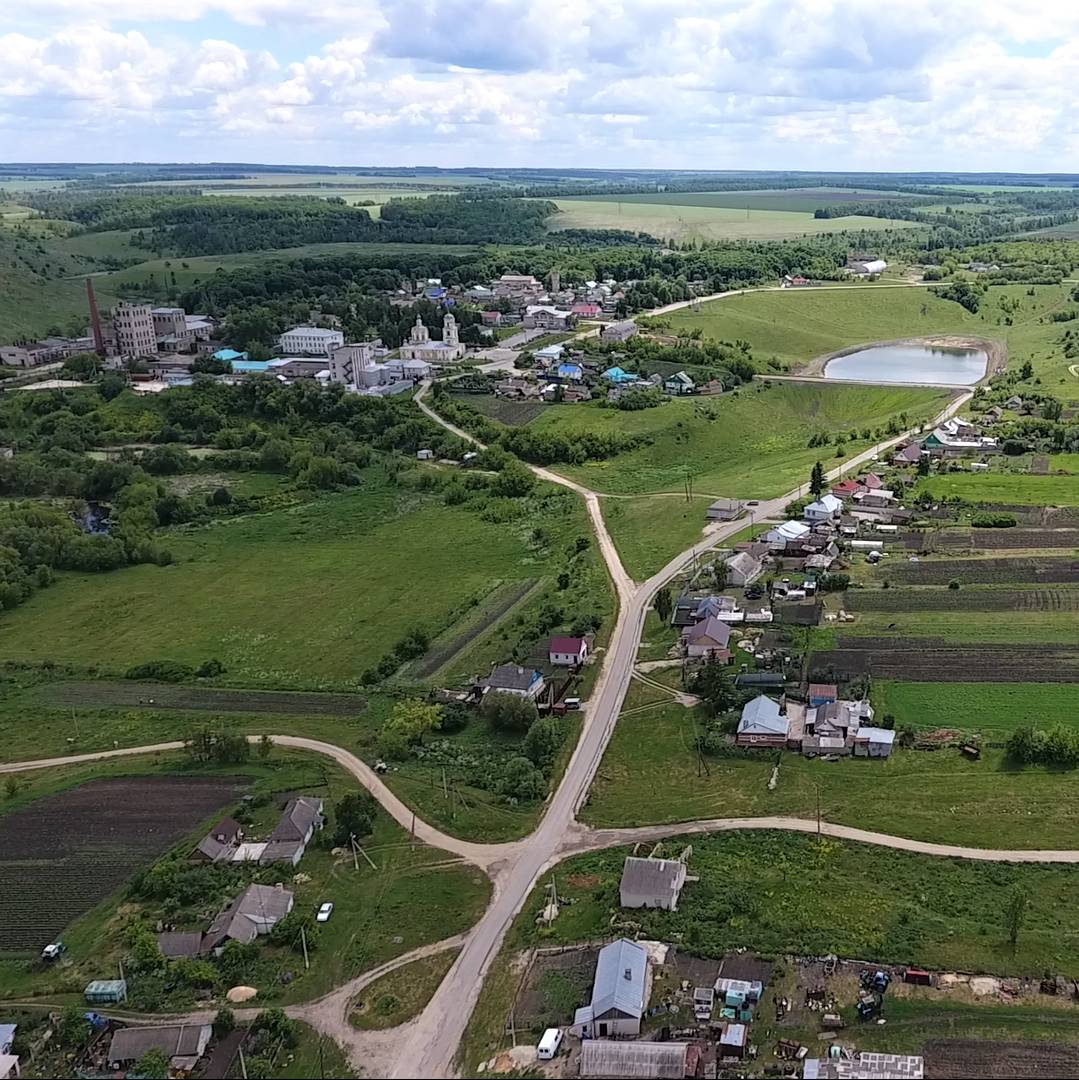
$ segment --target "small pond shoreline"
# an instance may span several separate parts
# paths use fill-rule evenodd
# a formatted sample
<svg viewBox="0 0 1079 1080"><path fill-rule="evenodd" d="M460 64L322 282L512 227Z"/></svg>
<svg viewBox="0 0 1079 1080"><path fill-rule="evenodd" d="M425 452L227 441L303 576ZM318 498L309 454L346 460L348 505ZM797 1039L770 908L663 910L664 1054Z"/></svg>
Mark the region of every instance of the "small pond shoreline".
<svg viewBox="0 0 1079 1080"><path fill-rule="evenodd" d="M797 376L818 378L823 381L873 383L879 385L963 386L972 389L1005 370L1007 365L1007 349L1002 341L953 334L949 335L930 335L855 344L814 358L797 372ZM985 370L978 379L961 383L957 380L924 381L917 378L879 380L863 375L826 376L825 369L831 361L865 351L890 347L913 349L979 351L986 355Z"/></svg>

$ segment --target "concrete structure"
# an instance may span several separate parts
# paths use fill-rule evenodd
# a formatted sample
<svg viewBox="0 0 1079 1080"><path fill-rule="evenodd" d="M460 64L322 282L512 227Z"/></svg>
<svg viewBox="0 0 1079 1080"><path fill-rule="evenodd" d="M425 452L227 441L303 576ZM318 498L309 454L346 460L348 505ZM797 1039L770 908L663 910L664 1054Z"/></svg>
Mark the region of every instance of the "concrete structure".
<svg viewBox="0 0 1079 1080"><path fill-rule="evenodd" d="M600 339L605 343L613 343L624 342L638 333L638 328L636 323L630 320L616 322L602 328L600 332Z"/></svg>
<svg viewBox="0 0 1079 1080"><path fill-rule="evenodd" d="M731 521L738 517L742 509L742 502L736 499L724 498L719 498L709 505L706 511L707 519L714 521Z"/></svg>
<svg viewBox="0 0 1079 1080"><path fill-rule="evenodd" d="M447 312L443 320L443 333L441 341L433 341L427 328L423 323L421 317L417 316L416 322L411 331L409 341L400 347L398 354L401 360L414 360L436 365L449 363L459 360L466 355L466 347L460 343L455 317Z"/></svg>
<svg viewBox="0 0 1079 1080"><path fill-rule="evenodd" d="M259 859L260 865L276 862L286 862L296 865L300 860L314 832L324 826L323 800L315 797L303 796L291 799L287 804Z"/></svg>
<svg viewBox="0 0 1079 1080"><path fill-rule="evenodd" d="M788 719L782 714L778 703L765 695L760 695L744 705L737 729L735 742L738 746L783 748L787 744L789 725Z"/></svg>
<svg viewBox="0 0 1079 1080"><path fill-rule="evenodd" d="M106 1057L111 1069L126 1070L151 1050L160 1050L169 1060L172 1071L187 1072L191 1071L205 1052L212 1035L212 1024L179 1024L175 1025L156 1025L121 1028L114 1033Z"/></svg>
<svg viewBox="0 0 1079 1080"><path fill-rule="evenodd" d="M278 339L278 347L281 353L286 355L331 356L334 349L344 344L344 335L340 330L309 326L297 326L280 335Z"/></svg>
<svg viewBox="0 0 1079 1080"><path fill-rule="evenodd" d="M273 927L291 912L294 902L293 893L283 887L257 884L252 884L226 908L216 916L203 937L200 949L202 953L214 952L224 947L227 941L234 940L247 944L255 940L257 936L268 934Z"/></svg>
<svg viewBox="0 0 1079 1080"><path fill-rule="evenodd" d="M572 1030L576 1035L597 1039L639 1035L641 1024L650 991L650 973L647 953L643 947L626 939L621 939L603 947L599 952L590 1004L576 1010Z"/></svg>
<svg viewBox="0 0 1079 1080"><path fill-rule="evenodd" d="M584 662L588 655L588 640L582 637L568 636L556 636L549 641L549 663L560 666L577 666Z"/></svg>
<svg viewBox="0 0 1079 1080"><path fill-rule="evenodd" d="M545 305L533 305L526 308L523 318L523 324L526 329L543 329L555 331L569 331L576 323L576 317L572 312Z"/></svg>
<svg viewBox="0 0 1079 1080"><path fill-rule="evenodd" d="M762 563L747 552L738 552L726 559L725 563L727 567L727 583L732 586L745 586L757 579L763 572L764 568Z"/></svg>
<svg viewBox="0 0 1079 1080"><path fill-rule="evenodd" d="M118 354L124 358L135 358L154 355L157 351L157 336L151 307L146 304L135 304L122 301L112 310L112 325Z"/></svg>
<svg viewBox="0 0 1079 1080"><path fill-rule="evenodd" d="M695 1075L695 1071L686 1068L692 1044L681 1042L632 1041L620 1042L592 1039L582 1043L579 1076L584 1077L613 1077L651 1080L682 1080L687 1076Z"/></svg>
<svg viewBox="0 0 1079 1080"><path fill-rule="evenodd" d="M77 353L94 351L93 339L89 337L71 338L49 337L39 341L17 345L8 345L0 346L0 364L20 368L31 368L64 360Z"/></svg>
<svg viewBox="0 0 1079 1080"><path fill-rule="evenodd" d="M538 671L516 665L496 665L489 676L481 684L486 691L511 694L533 700L541 694L545 684L542 674Z"/></svg>
<svg viewBox="0 0 1079 1080"><path fill-rule="evenodd" d="M620 906L626 908L653 908L672 911L677 909L677 902L686 879L686 864L679 860L630 857L626 858L620 885Z"/></svg>

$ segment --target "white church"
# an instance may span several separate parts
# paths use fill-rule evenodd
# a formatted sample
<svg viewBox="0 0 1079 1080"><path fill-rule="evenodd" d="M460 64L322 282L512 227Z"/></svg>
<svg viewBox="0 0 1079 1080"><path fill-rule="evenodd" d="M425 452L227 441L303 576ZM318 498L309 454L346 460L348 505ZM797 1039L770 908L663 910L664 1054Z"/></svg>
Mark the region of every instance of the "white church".
<svg viewBox="0 0 1079 1080"><path fill-rule="evenodd" d="M466 353L466 347L460 343L456 321L452 314L446 313L443 322L442 341L432 341L428 330L419 316L411 330L409 340L399 348L399 357L404 361L419 361L436 365L449 363L462 359Z"/></svg>

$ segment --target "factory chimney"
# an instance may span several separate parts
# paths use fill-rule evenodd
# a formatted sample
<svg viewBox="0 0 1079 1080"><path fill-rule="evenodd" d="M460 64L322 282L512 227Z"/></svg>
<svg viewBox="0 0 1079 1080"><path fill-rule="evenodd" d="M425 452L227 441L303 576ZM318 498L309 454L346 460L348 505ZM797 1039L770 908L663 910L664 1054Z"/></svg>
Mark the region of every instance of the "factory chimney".
<svg viewBox="0 0 1079 1080"><path fill-rule="evenodd" d="M88 276L85 280L90 319L91 331L94 344L94 349L98 356L103 359L106 357L106 352L99 314L96 302L92 279Z"/></svg>

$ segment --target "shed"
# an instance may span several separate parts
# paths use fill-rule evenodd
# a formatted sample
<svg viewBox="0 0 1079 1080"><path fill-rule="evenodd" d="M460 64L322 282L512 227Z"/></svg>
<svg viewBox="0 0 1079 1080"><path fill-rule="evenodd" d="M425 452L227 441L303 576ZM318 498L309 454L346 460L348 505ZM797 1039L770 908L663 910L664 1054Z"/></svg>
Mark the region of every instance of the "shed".
<svg viewBox="0 0 1079 1080"><path fill-rule="evenodd" d="M864 726L859 728L855 735L854 744L854 756L889 757L892 751L896 734L894 730L868 726Z"/></svg>
<svg viewBox="0 0 1079 1080"><path fill-rule="evenodd" d="M719 1039L719 1053L721 1057L741 1057L745 1054L747 1041L747 1028L745 1024L739 1023L728 1023Z"/></svg>
<svg viewBox="0 0 1079 1080"><path fill-rule="evenodd" d="M687 1043L644 1041L618 1042L603 1040L587 1040L581 1045L580 1076L585 1077L639 1078L668 1078L672 1080L682 1080L686 1075L687 1052L689 1047Z"/></svg>
<svg viewBox="0 0 1079 1080"><path fill-rule="evenodd" d="M129 1027L117 1030L112 1037L107 1056L108 1063L118 1066L137 1061L151 1050L159 1050L171 1060L177 1058L200 1058L205 1051L212 1034L212 1026L208 1024L179 1024Z"/></svg>
<svg viewBox="0 0 1079 1080"><path fill-rule="evenodd" d="M95 980L89 983L84 990L84 997L87 1002L93 1004L112 1004L124 1001L127 993L126 980L122 979L115 980Z"/></svg>
<svg viewBox="0 0 1079 1080"><path fill-rule="evenodd" d="M743 509L741 500L729 498L720 498L713 501L706 510L706 515L709 520L729 521L735 519Z"/></svg>
<svg viewBox="0 0 1079 1080"><path fill-rule="evenodd" d="M836 702L838 698L838 687L834 684L830 684L810 683L808 690L809 705L816 706Z"/></svg>
<svg viewBox="0 0 1079 1080"><path fill-rule="evenodd" d="M677 909L677 902L686 878L686 865L679 860L630 857L626 857L620 885L620 906L626 908L654 908L673 911Z"/></svg>
<svg viewBox="0 0 1079 1080"><path fill-rule="evenodd" d="M159 950L166 959L175 959L199 956L201 949L203 933L197 931L191 932L165 932L158 935L157 942Z"/></svg>

